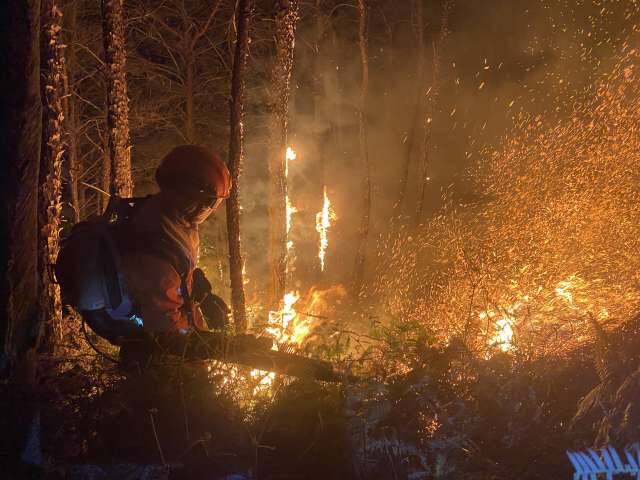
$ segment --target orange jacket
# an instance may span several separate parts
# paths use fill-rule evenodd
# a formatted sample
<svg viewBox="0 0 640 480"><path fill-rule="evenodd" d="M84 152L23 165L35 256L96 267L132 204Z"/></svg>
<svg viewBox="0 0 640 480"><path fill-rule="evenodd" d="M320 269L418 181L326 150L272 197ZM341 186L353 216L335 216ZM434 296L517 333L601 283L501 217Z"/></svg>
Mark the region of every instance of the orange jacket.
<svg viewBox="0 0 640 480"><path fill-rule="evenodd" d="M177 264L184 265L186 285L190 295L194 271L198 257L199 237L197 225L192 225L185 223L176 212L174 194L168 191L163 191L155 195L148 197L135 212L131 224L132 248L126 249L122 256L125 281L138 315L142 318L145 330L157 333L163 332L188 331L192 325L200 329L208 329L197 305L187 308L190 302L185 302L182 277L177 268Z"/></svg>

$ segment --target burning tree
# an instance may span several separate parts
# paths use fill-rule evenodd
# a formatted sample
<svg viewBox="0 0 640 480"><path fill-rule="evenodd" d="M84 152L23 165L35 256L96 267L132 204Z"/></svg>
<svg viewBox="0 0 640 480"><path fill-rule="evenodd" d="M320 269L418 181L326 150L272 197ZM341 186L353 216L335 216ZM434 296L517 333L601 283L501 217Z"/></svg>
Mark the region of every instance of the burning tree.
<svg viewBox="0 0 640 480"><path fill-rule="evenodd" d="M236 30L237 34L231 82L229 163L233 186L226 208L229 250L232 303L236 329L238 333L244 332L247 326L243 274L244 263L242 257L240 237L240 217L239 186L240 170L243 158L244 135L243 116L243 105L247 59L250 39L250 5L248 0L240 0L237 5L236 14Z"/></svg>
<svg viewBox="0 0 640 480"><path fill-rule="evenodd" d="M269 215L269 230L268 253L270 276L269 306L276 311L285 294L287 257L287 221L288 215L286 175L286 165L291 156L287 150L288 118L288 108L290 93L290 82L293 63L296 27L298 19L298 0L282 0L277 3L275 46L275 57L271 72L270 82L271 86L269 105L270 112L269 127L268 167L270 176L268 209Z"/></svg>

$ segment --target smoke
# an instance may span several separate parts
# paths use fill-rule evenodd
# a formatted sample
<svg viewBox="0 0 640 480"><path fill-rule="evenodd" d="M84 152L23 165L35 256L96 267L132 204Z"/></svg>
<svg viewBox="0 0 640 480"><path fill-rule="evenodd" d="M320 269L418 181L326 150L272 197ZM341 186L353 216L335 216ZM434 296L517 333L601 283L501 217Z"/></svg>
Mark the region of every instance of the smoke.
<svg viewBox="0 0 640 480"><path fill-rule="evenodd" d="M522 114L541 116L550 124L570 115L574 103L590 96L596 79L611 67L615 53L637 23L639 7L636 2L589 2L492 0L483 2L442 2L425 4L424 21L424 77L417 79L418 54L414 2L382 2L372 5L369 28L370 84L367 118L372 187L372 226L367 263L370 277L378 261L378 240L402 224L414 225L427 222L443 207L443 191L455 204L473 204L488 195L469 174L486 153L500 146ZM345 4L322 2L304 7L298 29L291 109L290 143L298 153L298 160L291 166L289 193L298 213L294 215L291 235L297 251L293 285L300 288L350 282L362 207L362 169L358 148L357 106L361 79L356 9ZM244 231L249 273L259 278L266 274L264 259L266 231L266 162L261 111L265 75L258 75L253 85L252 104L247 122L247 158L243 179ZM425 193L425 208L421 218L416 218L423 180L423 118L418 118L409 168L407 193L401 209L394 210L414 119L415 106L426 95L430 95L430 131L426 172L430 178ZM330 233L324 275L319 272L315 215L322 205L322 191L325 184L338 218ZM269 62L254 55L254 69L265 73Z"/></svg>

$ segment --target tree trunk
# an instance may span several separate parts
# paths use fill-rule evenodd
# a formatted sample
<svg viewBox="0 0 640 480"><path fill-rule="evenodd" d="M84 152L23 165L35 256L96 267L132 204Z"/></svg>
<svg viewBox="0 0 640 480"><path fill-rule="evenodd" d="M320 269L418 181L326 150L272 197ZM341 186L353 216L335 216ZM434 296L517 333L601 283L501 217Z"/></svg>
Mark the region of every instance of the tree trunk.
<svg viewBox="0 0 640 480"><path fill-rule="evenodd" d="M0 145L0 161L3 165L0 177L0 298L0 332L3 342L0 371L3 378L9 373L10 381L8 388L11 393L7 415L7 427L0 439L0 447L9 466L4 465L3 470L8 478L26 478L34 476L34 472L12 472L20 461L36 467L43 461L36 456L24 456L24 447L39 419L35 405L37 327L38 287L37 264L37 186L41 139L41 125L39 33L40 2L36 0L3 2L2 9L0 35L3 47L0 51L0 69L12 93L3 97L2 121L3 129Z"/></svg>
<svg viewBox="0 0 640 480"><path fill-rule="evenodd" d="M104 132L102 146L102 182L101 189L105 192L110 192L113 184L112 165L112 161L109 135L108 130ZM97 204L99 211L95 213L101 214L106 209L109 202L109 197L102 193L96 191L98 198Z"/></svg>
<svg viewBox="0 0 640 480"><path fill-rule="evenodd" d="M0 244L4 254L0 256L2 291L0 298L2 305L1 321L6 355L11 358L24 351L33 330L34 311L37 305L37 186L41 139L41 126L39 32L40 1L35 1L21 2L7 2L9 16L5 17L9 23L3 30L5 41L1 54L5 65L3 69L8 84L12 86L12 95L6 98L4 111L7 118L4 124L1 159L6 165L0 178L1 186L2 236L4 240Z"/></svg>
<svg viewBox="0 0 640 480"><path fill-rule="evenodd" d="M268 259L271 279L269 298L269 307L276 311L285 294L286 284L287 251L286 202L287 189L285 169L288 127L288 106L290 94L290 81L293 64L296 28L298 19L298 0L279 0L276 18L276 54L270 80L271 88L269 105L270 115L268 130L268 152L269 192L268 205L269 227Z"/></svg>
<svg viewBox="0 0 640 480"><path fill-rule="evenodd" d="M78 151L78 121L74 88L75 52L74 45L76 37L77 13L77 0L73 0L70 4L67 15L66 29L70 34L67 44L65 61L64 88L64 95L63 108L65 123L64 135L66 144L65 153L69 181L68 182L71 206L73 211L73 220L76 224L83 216L82 207L80 200L78 180L79 176Z"/></svg>
<svg viewBox="0 0 640 480"><path fill-rule="evenodd" d="M130 197L133 193L133 184L131 170L131 149L129 135L129 111L125 71L126 61L123 9L122 0L102 0L103 33L105 56L105 66L107 81L107 117L109 152L111 167L111 192L122 197Z"/></svg>
<svg viewBox="0 0 640 480"><path fill-rule="evenodd" d="M195 143L194 126L194 59L191 57L187 57L185 68L185 83L184 87L185 101L185 136L187 143Z"/></svg>
<svg viewBox="0 0 640 480"><path fill-rule="evenodd" d="M40 312L45 330L44 339L47 349L53 347L60 332L62 309L59 287L52 277L51 270L57 259L59 250L59 235L62 207L61 203L62 157L64 152L62 132L62 124L64 120L61 100L65 75L64 60L60 38L62 13L58 8L55 0L42 0L41 11L41 96L43 107L42 147L40 160L38 216L39 222L39 244Z"/></svg>
<svg viewBox="0 0 640 480"><path fill-rule="evenodd" d="M356 295L360 294L362 290L364 279L366 253L370 226L371 192L370 165L368 155L367 127L366 123L369 74L368 41L368 9L367 0L358 0L359 20L359 41L362 77L358 113L359 135L359 142L362 171L363 208L358 241L354 274L354 281L353 290Z"/></svg>
<svg viewBox="0 0 640 480"><path fill-rule="evenodd" d="M417 56L416 73L416 96L412 118L405 141L405 147L404 151L405 155L401 173L400 187L397 200L394 209L400 216L402 213L402 208L407 192L411 161L416 144L416 138L419 134L425 101L424 80L424 63L425 57L424 50L424 27L423 0L414 0L414 11L416 26Z"/></svg>
<svg viewBox="0 0 640 480"><path fill-rule="evenodd" d="M250 39L250 9L249 0L238 0L235 15L237 37L236 41L231 82L230 117L230 135L228 164L232 179L233 187L226 206L230 269L231 296L233 313L236 332L241 333L246 331L247 325L243 276L243 259L241 251L240 228L239 180L244 151L243 108L246 69Z"/></svg>
<svg viewBox="0 0 640 480"><path fill-rule="evenodd" d="M440 61L438 49L443 44L448 32L448 20L449 14L453 6L453 0L447 0L443 6L441 21L441 27L438 39L432 43L432 77L429 97L424 110L423 121L423 137L421 171L421 184L415 220L417 226L422 220L426 197L427 186L430 180L429 171L429 151L431 136L433 115L438 94L438 88Z"/></svg>

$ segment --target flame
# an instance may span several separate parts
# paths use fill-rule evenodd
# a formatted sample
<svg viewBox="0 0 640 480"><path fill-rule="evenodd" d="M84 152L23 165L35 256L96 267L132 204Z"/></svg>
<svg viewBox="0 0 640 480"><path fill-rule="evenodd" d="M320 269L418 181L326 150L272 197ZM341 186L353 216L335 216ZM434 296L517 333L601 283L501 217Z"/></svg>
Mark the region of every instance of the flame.
<svg viewBox="0 0 640 480"><path fill-rule="evenodd" d="M325 265L325 258L326 250L328 247L328 230L331 225L331 221L336 219L335 213L331 206L327 193L327 189L325 184L323 191L323 207L321 211L316 214L316 230L319 234L319 249L318 256L320 263L321 271L324 271Z"/></svg>
<svg viewBox="0 0 640 480"><path fill-rule="evenodd" d="M300 319L295 307L300 298L299 292L290 291L284 294L281 310L269 312L268 325L265 331L273 337L276 345L287 344L295 344L299 346L310 331L308 321ZM273 349L278 349L275 345Z"/></svg>
<svg viewBox="0 0 640 480"><path fill-rule="evenodd" d="M289 162L294 160L298 157L297 156L296 152L289 145L286 149L285 158L285 177L288 177L289 163Z"/></svg>
<svg viewBox="0 0 640 480"><path fill-rule="evenodd" d="M289 234L291 230L292 222L292 215L298 211L291 201L288 194L288 184L289 162L298 158L296 153L290 146L286 148L285 159L285 202L286 224L286 245L287 255L289 256L293 248L293 242L289 238ZM288 271L290 257L286 267Z"/></svg>
<svg viewBox="0 0 640 480"><path fill-rule="evenodd" d="M298 211L297 209L292 203L288 195L286 195L286 230L287 236L289 233L291 228L292 220L292 215Z"/></svg>
<svg viewBox="0 0 640 480"><path fill-rule="evenodd" d="M243 261L242 272L243 283L244 285L248 285L250 282L250 280L248 276L247 277L246 263L247 262Z"/></svg>
<svg viewBox="0 0 640 480"><path fill-rule="evenodd" d="M498 347L501 351L506 352L510 351L513 347L513 319L502 318L495 321L495 333L492 339L491 344Z"/></svg>

